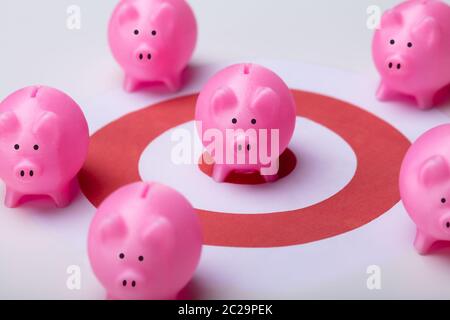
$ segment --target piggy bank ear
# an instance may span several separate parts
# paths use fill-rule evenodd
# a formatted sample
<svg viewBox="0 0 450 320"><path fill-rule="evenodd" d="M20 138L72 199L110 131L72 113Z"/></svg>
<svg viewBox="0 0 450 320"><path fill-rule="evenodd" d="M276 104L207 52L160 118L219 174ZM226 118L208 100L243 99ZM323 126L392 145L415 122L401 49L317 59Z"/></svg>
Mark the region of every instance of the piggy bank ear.
<svg viewBox="0 0 450 320"><path fill-rule="evenodd" d="M411 34L414 40L426 43L429 47L434 45L434 44L438 43L441 37L441 30L439 25L435 19L431 17L426 17L417 25L412 29Z"/></svg>
<svg viewBox="0 0 450 320"><path fill-rule="evenodd" d="M58 140L60 133L58 123L58 118L56 114L52 112L47 111L42 114L38 119L34 125L32 131L34 135L41 139L45 141L54 142Z"/></svg>
<svg viewBox="0 0 450 320"><path fill-rule="evenodd" d="M158 217L155 221L152 221L150 225L145 229L142 235L142 240L145 245L148 246L154 250L157 250L161 252L169 252L173 249L175 242L175 234L172 226L170 222L166 218L162 217Z"/></svg>
<svg viewBox="0 0 450 320"><path fill-rule="evenodd" d="M420 168L419 175L420 182L426 186L431 186L437 184L450 178L450 171L447 163L444 157L436 155L430 158L423 163Z"/></svg>
<svg viewBox="0 0 450 320"><path fill-rule="evenodd" d="M280 107L280 99L277 93L270 88L266 87L265 88L261 88L257 90L255 95L251 104L251 108L266 115L270 116L274 114L276 110Z"/></svg>
<svg viewBox="0 0 450 320"><path fill-rule="evenodd" d="M100 227L100 237L102 242L105 243L115 239L121 239L126 236L127 232L127 228L125 223L123 219L119 214L113 217L105 220Z"/></svg>
<svg viewBox="0 0 450 320"><path fill-rule="evenodd" d="M139 17L139 13L135 6L131 3L123 3L118 10L119 10L117 14L118 16L119 25L123 25L131 21L135 20Z"/></svg>
<svg viewBox="0 0 450 320"><path fill-rule="evenodd" d="M163 27L162 32L167 34L172 32L175 24L176 15L175 14L176 10L175 10L174 6L168 3L163 3L156 11L152 18L153 23L161 28Z"/></svg>
<svg viewBox="0 0 450 320"><path fill-rule="evenodd" d="M227 87L221 87L215 91L211 98L211 102L212 110L214 115L219 116L225 112L234 109L237 105L238 100L235 94L231 88Z"/></svg>
<svg viewBox="0 0 450 320"><path fill-rule="evenodd" d="M389 28L397 26L401 26L403 23L403 19L401 14L397 11L391 9L391 10L386 11L383 15L381 19L381 28Z"/></svg>
<svg viewBox="0 0 450 320"><path fill-rule="evenodd" d="M15 130L19 127L19 122L14 112L8 111L7 112L1 113L0 116L0 134L4 134L9 132L13 132Z"/></svg>

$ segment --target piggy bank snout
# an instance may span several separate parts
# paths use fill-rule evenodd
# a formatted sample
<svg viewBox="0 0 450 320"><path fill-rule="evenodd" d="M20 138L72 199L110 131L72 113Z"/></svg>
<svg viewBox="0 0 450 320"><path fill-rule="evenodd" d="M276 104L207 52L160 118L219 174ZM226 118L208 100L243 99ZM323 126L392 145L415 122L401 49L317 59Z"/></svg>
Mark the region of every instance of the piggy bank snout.
<svg viewBox="0 0 450 320"><path fill-rule="evenodd" d="M395 55L387 58L385 62L385 67L389 73L396 74L400 74L398 75L405 73L405 70L407 70L407 62L405 58L399 55Z"/></svg>
<svg viewBox="0 0 450 320"><path fill-rule="evenodd" d="M154 50L153 50L147 46L141 46L135 51L134 56L137 61L141 63L145 63L150 62L153 58L155 54Z"/></svg>
<svg viewBox="0 0 450 320"><path fill-rule="evenodd" d="M24 161L20 163L14 168L14 173L17 178L21 180L28 180L33 179L33 178L38 176L41 172L41 168L36 164L32 162L28 161Z"/></svg>
<svg viewBox="0 0 450 320"><path fill-rule="evenodd" d="M117 286L122 289L131 290L140 286L142 287L144 285L145 281L145 277L140 273L136 271L132 270L127 270L119 275L116 281Z"/></svg>
<svg viewBox="0 0 450 320"><path fill-rule="evenodd" d="M234 142L234 147L235 151L240 152L245 151L249 151L253 148L256 148L256 141L253 139L248 138L245 136L240 136L236 138Z"/></svg>
<svg viewBox="0 0 450 320"><path fill-rule="evenodd" d="M449 234L450 234L450 214L445 214L447 215L443 215L440 220L441 229L445 232Z"/></svg>

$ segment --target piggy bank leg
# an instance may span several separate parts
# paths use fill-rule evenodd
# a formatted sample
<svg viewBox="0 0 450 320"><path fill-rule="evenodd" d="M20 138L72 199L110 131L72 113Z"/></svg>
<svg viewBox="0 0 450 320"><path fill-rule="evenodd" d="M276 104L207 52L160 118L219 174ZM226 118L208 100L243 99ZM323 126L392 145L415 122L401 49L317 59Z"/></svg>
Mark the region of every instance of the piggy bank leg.
<svg viewBox="0 0 450 320"><path fill-rule="evenodd" d="M262 175L262 176L264 179L266 183L271 183L277 181L279 177L276 173L275 175Z"/></svg>
<svg viewBox="0 0 450 320"><path fill-rule="evenodd" d="M56 206L60 208L67 207L70 203L72 200L74 196L78 186L77 181L76 179L73 179L69 184L61 188L50 194L49 195L53 200L55 202Z"/></svg>
<svg viewBox="0 0 450 320"><path fill-rule="evenodd" d="M262 178L263 177L265 182L269 183L274 182L278 180L278 174L274 173L276 174L263 174L263 172L261 169L259 173L260 174Z"/></svg>
<svg viewBox="0 0 450 320"><path fill-rule="evenodd" d="M396 92L386 86L384 82L381 82L378 88L376 95L377 99L381 101L385 101L388 100L393 97L395 93Z"/></svg>
<svg viewBox="0 0 450 320"><path fill-rule="evenodd" d="M5 204L6 207L13 208L17 207L20 201L20 200L23 196L23 194L15 191L10 188L6 187Z"/></svg>
<svg viewBox="0 0 450 320"><path fill-rule="evenodd" d="M178 73L174 75L166 78L166 79L163 80L163 82L170 91L174 92L178 91L181 87L181 73Z"/></svg>
<svg viewBox="0 0 450 320"><path fill-rule="evenodd" d="M417 230L416 239L415 237L414 245L418 253L422 255L426 254L436 240L433 238L425 234L419 230Z"/></svg>
<svg viewBox="0 0 450 320"><path fill-rule="evenodd" d="M220 183L225 182L225 181L231 170L230 169L228 166L215 164L213 168L213 172L212 176L215 181Z"/></svg>
<svg viewBox="0 0 450 320"><path fill-rule="evenodd" d="M428 109L432 107L433 107L433 102L434 94L432 93L422 93L424 94L419 94L415 96L418 106L422 109Z"/></svg>
<svg viewBox="0 0 450 320"><path fill-rule="evenodd" d="M125 76L124 84L123 86L125 91L130 93L136 91L139 86L140 86L141 83L142 82L128 75Z"/></svg>

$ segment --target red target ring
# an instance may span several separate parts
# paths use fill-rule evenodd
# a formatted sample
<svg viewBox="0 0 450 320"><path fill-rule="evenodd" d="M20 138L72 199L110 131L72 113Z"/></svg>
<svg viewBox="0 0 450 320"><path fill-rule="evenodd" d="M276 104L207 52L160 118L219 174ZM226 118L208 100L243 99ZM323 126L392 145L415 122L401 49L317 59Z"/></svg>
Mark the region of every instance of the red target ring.
<svg viewBox="0 0 450 320"><path fill-rule="evenodd" d="M307 118L330 129L346 141L353 149L357 158L357 167L354 177L346 186L333 196L321 202L305 208L282 212L245 214L225 213L197 209L203 228L205 244L210 245L234 247L276 247L303 244L342 234L364 225L377 218L395 205L400 199L398 187L398 177L401 163L410 143L399 131L383 120L364 110L346 102L318 94L293 90L293 94L297 104L297 115ZM138 167L140 157L145 148L155 139L166 131L187 122L194 120L196 95L191 95L163 102L126 115L102 128L91 137L88 159L79 176L81 189L91 203L96 207L110 194L121 186L141 180Z"/></svg>

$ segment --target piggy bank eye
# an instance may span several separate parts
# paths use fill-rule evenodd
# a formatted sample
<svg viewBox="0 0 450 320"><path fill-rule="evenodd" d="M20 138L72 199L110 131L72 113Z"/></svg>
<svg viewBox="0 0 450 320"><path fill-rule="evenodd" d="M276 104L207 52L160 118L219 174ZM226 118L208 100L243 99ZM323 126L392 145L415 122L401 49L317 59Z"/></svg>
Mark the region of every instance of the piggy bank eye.
<svg viewBox="0 0 450 320"><path fill-rule="evenodd" d="M233 118L232 121L233 124L236 124L237 123L237 119L235 118Z"/></svg>
<svg viewBox="0 0 450 320"><path fill-rule="evenodd" d="M394 45L395 44L395 40L393 39L391 39L390 42L391 45Z"/></svg>
<svg viewBox="0 0 450 320"><path fill-rule="evenodd" d="M156 30L152 30L151 34L153 35L151 36L156 36L157 35L157 31Z"/></svg>
<svg viewBox="0 0 450 320"><path fill-rule="evenodd" d="M124 259L125 257L126 256L122 253L120 253L119 256L120 259Z"/></svg>
<svg viewBox="0 0 450 320"><path fill-rule="evenodd" d="M19 150L20 148L19 144L15 144L14 147L15 150Z"/></svg>
<svg viewBox="0 0 450 320"><path fill-rule="evenodd" d="M144 257L143 256L139 256L138 259L140 262L144 261Z"/></svg>
<svg viewBox="0 0 450 320"><path fill-rule="evenodd" d="M139 30L137 29L135 29L134 32L135 35L139 35Z"/></svg>
<svg viewBox="0 0 450 320"><path fill-rule="evenodd" d="M408 42L407 45L410 49L413 45L411 42Z"/></svg>
<svg viewBox="0 0 450 320"><path fill-rule="evenodd" d="M441 201L441 203L445 204L446 202L446 198L442 198Z"/></svg>
<svg viewBox="0 0 450 320"><path fill-rule="evenodd" d="M33 146L33 149L37 151L38 149L39 151L39 144L38 146L37 144Z"/></svg>
<svg viewBox="0 0 450 320"><path fill-rule="evenodd" d="M252 119L251 122L254 126L257 122L257 120L256 119Z"/></svg>

